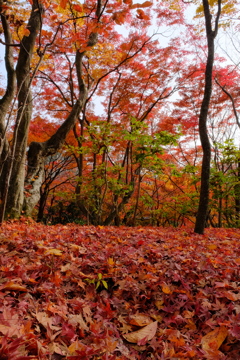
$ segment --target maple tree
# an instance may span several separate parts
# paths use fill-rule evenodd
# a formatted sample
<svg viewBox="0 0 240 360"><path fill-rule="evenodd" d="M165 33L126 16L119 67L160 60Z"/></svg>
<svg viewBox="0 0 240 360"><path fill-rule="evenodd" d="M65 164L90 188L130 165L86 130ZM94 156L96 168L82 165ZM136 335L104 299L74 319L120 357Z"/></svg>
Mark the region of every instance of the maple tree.
<svg viewBox="0 0 240 360"><path fill-rule="evenodd" d="M200 175L200 157L202 153L198 143L197 118L208 119L208 154L221 151L217 144L216 126L218 117L230 103L232 109L220 124L218 129L231 128L238 104L236 100L238 71L234 67L222 65L222 58L217 55L208 80L213 83L207 111L203 116L201 109L201 100L204 96L204 76L206 68L206 41L203 29L204 6L211 15L217 5L216 1L194 1L201 26L199 31L183 17L188 4L181 1L164 1L157 5L148 1L138 4L131 1L111 2L89 1L83 4L66 0L47 2L22 2L20 8L14 3L1 2L1 42L5 47L6 89L1 89L1 177L0 181L1 203L1 221L5 217L18 217L23 213L46 222L72 222L99 224L126 224L178 225L195 222L200 187L210 180L210 202L199 200L206 210L199 210L202 232L207 223L216 226L216 214L225 218L217 223L229 226L238 225L238 187L237 156L231 164L232 171L225 174L231 178L231 201L227 188L223 201L218 190L219 184L213 180L221 171L215 160L212 164L215 170L210 173L210 158L208 155L207 176ZM177 28L182 30L164 45L161 30L149 34L148 27L153 23L171 30ZM235 11L235 2L225 2L222 11L221 26L228 26L226 19ZM121 36L119 32L122 25L127 26L126 35ZM223 216L220 209L222 201L226 209ZM220 3L216 23L220 19ZM208 83L205 90L211 91Z"/></svg>
<svg viewBox="0 0 240 360"><path fill-rule="evenodd" d="M87 4L83 7L67 1L52 3L50 7L43 2L33 1L30 6L24 5L19 15L15 15L15 4L7 5L1 2L1 17L6 49L6 67L8 78L7 90L2 100L2 157L3 168L2 187L2 218L5 211L13 216L18 216L23 206L24 168L28 130L32 112L32 84L37 73L41 68L41 63L48 60L50 55L48 51L53 47L55 52L66 53L67 48L70 56L74 57L74 65L76 69L76 77L79 94L72 104L70 113L54 135L43 143L37 142L31 143L28 153L28 170L26 182L32 184L32 189L28 191L31 196L25 198L25 208L28 213L28 207L32 208L35 204L42 178L44 159L48 156L55 153L61 146L84 106L88 95L88 88L83 77L83 59L87 50L97 43L99 32L103 35L113 26L109 23L109 16L103 14L106 7L100 1ZM16 125L13 136L13 145L10 150L6 136L5 119L15 95L15 76L18 88L17 99L18 104ZM129 4L123 4L123 10L114 17L124 17L128 14ZM19 48L16 70L14 68L14 49ZM111 4L109 12L114 14L114 4ZM67 43L65 37L72 33ZM57 17L57 12L59 16L59 22L55 25ZM52 26L52 32L46 29ZM24 21L28 15L28 23ZM46 5L48 10L43 11Z"/></svg>

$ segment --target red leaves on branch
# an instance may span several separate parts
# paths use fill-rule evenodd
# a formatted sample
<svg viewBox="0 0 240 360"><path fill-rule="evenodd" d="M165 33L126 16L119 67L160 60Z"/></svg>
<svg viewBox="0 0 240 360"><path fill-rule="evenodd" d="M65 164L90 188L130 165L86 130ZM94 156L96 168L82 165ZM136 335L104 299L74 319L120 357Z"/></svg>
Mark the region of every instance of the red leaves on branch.
<svg viewBox="0 0 240 360"><path fill-rule="evenodd" d="M205 236L194 235L190 229L152 228L101 227L69 225L65 226L44 226L23 219L21 222L10 222L3 225L0 238L0 356L7 360L34 359L145 359L149 357L156 359L237 359L240 351L240 333L239 246L240 236L239 231L232 229L207 229Z"/></svg>

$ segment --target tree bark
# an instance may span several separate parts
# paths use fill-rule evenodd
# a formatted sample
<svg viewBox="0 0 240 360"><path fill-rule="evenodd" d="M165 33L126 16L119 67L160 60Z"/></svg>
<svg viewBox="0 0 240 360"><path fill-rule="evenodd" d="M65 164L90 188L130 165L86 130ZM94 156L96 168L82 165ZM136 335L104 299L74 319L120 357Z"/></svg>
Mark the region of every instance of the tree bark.
<svg viewBox="0 0 240 360"><path fill-rule="evenodd" d="M8 125L8 121L6 120L6 116L10 108L15 93L16 87L16 75L14 67L13 47L7 45L5 48L5 66L7 74L7 84L6 91L4 95L0 101L0 197L1 201L0 212L0 223L2 223L4 216L5 212L7 195L8 183L8 164L7 160L10 153L9 143L6 138L6 133ZM0 1L1 21L4 35L5 43L8 44L12 44L12 39L10 27L2 7L4 5L4 1Z"/></svg>
<svg viewBox="0 0 240 360"><path fill-rule="evenodd" d="M211 14L208 0L202 0L204 11L205 23L208 49L208 53L205 74L205 82L204 95L201 107L199 118L199 132L203 153L201 173L201 183L199 203L195 226L195 232L199 234L203 234L204 232L205 225L208 212L209 194L210 164L211 166L211 146L208 135L207 126L207 119L211 96L212 90L212 78L214 58L214 40L217 35L218 27L219 20L221 12L221 0L218 0L218 9L215 21L214 31L212 28L212 16Z"/></svg>
<svg viewBox="0 0 240 360"><path fill-rule="evenodd" d="M21 213L23 202L23 196L25 169L25 163L27 140L28 130L32 112L31 83L31 72L30 68L35 42L41 26L43 9L39 4L38 0L34 0L32 6L31 14L27 26L29 32L29 36L24 36L20 44L20 48L16 70L16 74L18 93L18 107L17 116L12 143L11 154L9 149L6 155L6 140L5 143L5 149L3 152L4 161L5 161L1 185L1 198L2 202L1 217L1 223L5 214L11 217L18 217ZM12 102L14 93L15 72L10 48L13 44L7 44L6 56L8 59L8 67L7 69L10 92L5 94ZM1 21L7 28L6 18ZM10 36L8 40L10 41Z"/></svg>
<svg viewBox="0 0 240 360"><path fill-rule="evenodd" d="M67 135L74 125L86 100L87 96L87 92L85 89L76 102L71 112L68 117L53 136L47 141L42 143L38 142L31 142L28 153L28 169L25 184L25 194L24 205L23 209L26 216L30 216L35 206L40 198L40 189L43 179L45 159L49 156L54 154L60 149L64 142Z"/></svg>
<svg viewBox="0 0 240 360"><path fill-rule="evenodd" d="M14 67L13 48L12 46L5 46L5 66L7 74L7 84L6 91L4 95L0 101L0 171L2 171L3 166L5 162L7 155L8 155L9 145L5 135L6 133L7 124L6 120L6 116L8 112L15 93L16 87L16 76ZM3 1L0 1L1 19L4 34L5 44L11 44L12 42L11 30L10 29L9 24L2 10Z"/></svg>

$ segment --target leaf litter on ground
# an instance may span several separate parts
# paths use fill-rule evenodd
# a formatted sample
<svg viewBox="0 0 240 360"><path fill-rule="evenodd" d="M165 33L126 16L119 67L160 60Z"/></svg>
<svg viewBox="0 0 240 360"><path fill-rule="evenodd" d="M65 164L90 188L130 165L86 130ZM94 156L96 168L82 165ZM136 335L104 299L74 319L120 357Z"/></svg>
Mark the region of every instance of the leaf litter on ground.
<svg viewBox="0 0 240 360"><path fill-rule="evenodd" d="M79 359L97 360L190 359L234 360L239 358L240 348L240 231L236 229L206 229L205 235L197 235L189 228L179 228L135 227L137 228L68 225L46 226L24 219L20 221L10 221L3 224L0 234L0 358L15 360L36 359L44 360Z"/></svg>

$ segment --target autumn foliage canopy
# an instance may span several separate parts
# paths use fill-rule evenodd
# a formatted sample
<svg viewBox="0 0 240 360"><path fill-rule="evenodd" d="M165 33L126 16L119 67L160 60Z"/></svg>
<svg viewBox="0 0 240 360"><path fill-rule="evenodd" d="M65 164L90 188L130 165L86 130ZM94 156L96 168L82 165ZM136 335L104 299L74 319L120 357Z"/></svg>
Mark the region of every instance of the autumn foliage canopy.
<svg viewBox="0 0 240 360"><path fill-rule="evenodd" d="M202 224L217 227L239 227L240 205L238 131L239 123L237 112L239 106L238 85L239 73L232 47L224 48L216 40L228 35L229 43L237 44L234 18L238 17L238 8L235 1L163 1L159 2L111 1L104 2L93 0L82 2L67 0L6 2L1 0L1 45L6 53L1 65L2 77L0 108L1 155L0 170L1 220L25 215L46 223L71 223L102 225L146 225L177 226L194 224L198 208L200 188L206 178L207 192L202 198L207 212ZM204 122L208 151L207 166L203 161L203 168L207 170L207 178L201 170L204 151L199 140L198 123L202 117ZM209 84L206 80L210 55L212 65ZM215 44L215 53L210 54L209 39ZM203 102L207 93L208 100L207 109Z"/></svg>

